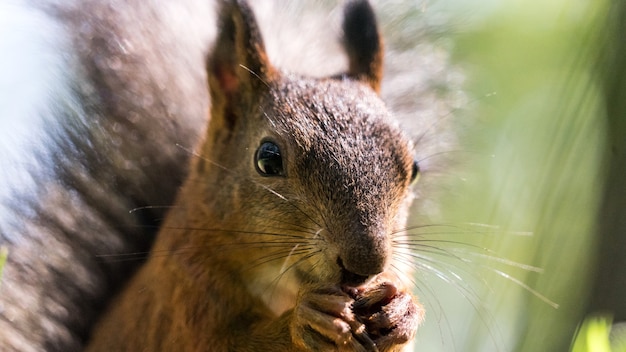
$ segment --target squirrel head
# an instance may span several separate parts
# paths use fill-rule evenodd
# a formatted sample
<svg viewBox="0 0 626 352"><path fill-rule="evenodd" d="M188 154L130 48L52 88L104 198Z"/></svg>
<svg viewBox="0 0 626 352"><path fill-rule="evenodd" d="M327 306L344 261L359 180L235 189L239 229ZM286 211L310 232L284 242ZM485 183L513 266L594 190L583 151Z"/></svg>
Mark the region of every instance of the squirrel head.
<svg viewBox="0 0 626 352"><path fill-rule="evenodd" d="M392 118L378 94L382 77L383 48L372 9L366 1L352 1L346 6L343 24L345 48L349 58L349 72L327 78L317 79L281 72L270 63L252 11L244 1L232 1L222 8L222 28L213 51L207 62L208 77L212 106L209 127L191 171L198 203L193 207L206 210L207 218L219 222L225 236L243 243L268 243L267 250L262 245L248 246L250 253L240 256L242 261L257 257L265 266L289 267L300 282L321 282L358 285L389 268L394 256L393 234L403 228L412 196L410 186L419 170L413 159L412 146ZM271 260L274 249L278 260Z"/></svg>

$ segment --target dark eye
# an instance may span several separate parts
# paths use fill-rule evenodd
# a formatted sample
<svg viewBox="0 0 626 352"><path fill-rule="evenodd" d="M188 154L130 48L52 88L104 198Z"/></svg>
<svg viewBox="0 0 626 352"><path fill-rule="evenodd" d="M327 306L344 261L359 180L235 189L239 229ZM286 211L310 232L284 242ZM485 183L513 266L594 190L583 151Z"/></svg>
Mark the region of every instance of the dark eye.
<svg viewBox="0 0 626 352"><path fill-rule="evenodd" d="M266 141L261 144L257 150L255 156L255 165L258 172L264 176L278 176L284 174L282 157L280 149L274 142Z"/></svg>
<svg viewBox="0 0 626 352"><path fill-rule="evenodd" d="M415 183L418 179L420 174L420 168L418 163L416 159L413 163L411 177L411 183Z"/></svg>

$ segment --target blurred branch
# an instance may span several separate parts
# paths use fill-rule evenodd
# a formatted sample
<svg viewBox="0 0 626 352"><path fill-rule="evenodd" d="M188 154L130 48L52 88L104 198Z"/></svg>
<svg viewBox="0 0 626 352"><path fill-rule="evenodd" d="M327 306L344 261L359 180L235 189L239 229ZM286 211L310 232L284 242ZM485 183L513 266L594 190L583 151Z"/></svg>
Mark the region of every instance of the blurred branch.
<svg viewBox="0 0 626 352"><path fill-rule="evenodd" d="M596 274L591 289L592 295L587 312L609 311L616 320L626 320L626 42L623 37L626 32L626 1L614 0L608 13L608 36L604 46L604 54L599 65L604 83L605 106L608 119L608 124L605 189L598 219L598 229L597 238L598 246Z"/></svg>

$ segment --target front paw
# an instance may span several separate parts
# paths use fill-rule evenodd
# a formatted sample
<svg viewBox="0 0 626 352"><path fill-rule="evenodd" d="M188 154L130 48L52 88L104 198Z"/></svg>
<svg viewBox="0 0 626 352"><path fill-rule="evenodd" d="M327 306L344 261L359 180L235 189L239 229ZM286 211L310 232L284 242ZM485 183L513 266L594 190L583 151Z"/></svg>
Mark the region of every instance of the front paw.
<svg viewBox="0 0 626 352"><path fill-rule="evenodd" d="M350 294L355 300L352 306L352 312L358 321L364 325L369 337L375 344L379 351L394 351L399 350L401 346L412 340L423 317L423 309L408 292L401 290L391 282L382 282L370 287L353 289Z"/></svg>
<svg viewBox="0 0 626 352"><path fill-rule="evenodd" d="M377 346L368 335L365 325L358 320L352 310L354 300L337 287L323 287L305 291L301 295L294 311L294 316L290 326L291 334L295 344L301 348L308 351L378 351Z"/></svg>

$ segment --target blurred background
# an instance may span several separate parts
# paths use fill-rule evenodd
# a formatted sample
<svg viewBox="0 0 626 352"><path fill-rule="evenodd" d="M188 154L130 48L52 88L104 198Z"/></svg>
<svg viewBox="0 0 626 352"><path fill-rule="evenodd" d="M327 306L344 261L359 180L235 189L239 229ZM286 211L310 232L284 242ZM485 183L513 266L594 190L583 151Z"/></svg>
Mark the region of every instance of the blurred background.
<svg viewBox="0 0 626 352"><path fill-rule="evenodd" d="M427 312L426 322L419 331L416 351L569 351L578 326L587 317L599 315L618 321L626 321L626 50L626 2L562 0L485 0L479 1L439 0L415 2L401 1L405 16L414 16L434 47L443 48L449 53L449 66L460 78L439 87L448 96L454 97L449 119L454 120L459 142L443 193L438 226L414 232L424 243L421 269L415 282ZM383 16L393 16L393 5L380 3ZM389 34L393 39L393 25L388 25ZM417 214L412 223L419 223Z"/></svg>

